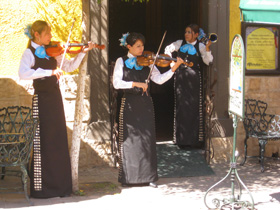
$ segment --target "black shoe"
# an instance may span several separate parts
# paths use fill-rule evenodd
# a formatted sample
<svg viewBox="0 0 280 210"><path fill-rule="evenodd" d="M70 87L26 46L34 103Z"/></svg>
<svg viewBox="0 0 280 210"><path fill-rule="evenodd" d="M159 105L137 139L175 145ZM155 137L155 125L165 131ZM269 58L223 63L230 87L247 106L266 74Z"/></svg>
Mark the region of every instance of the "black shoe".
<svg viewBox="0 0 280 210"><path fill-rule="evenodd" d="M150 186L154 188L157 188L159 186L154 182L150 182L149 185Z"/></svg>

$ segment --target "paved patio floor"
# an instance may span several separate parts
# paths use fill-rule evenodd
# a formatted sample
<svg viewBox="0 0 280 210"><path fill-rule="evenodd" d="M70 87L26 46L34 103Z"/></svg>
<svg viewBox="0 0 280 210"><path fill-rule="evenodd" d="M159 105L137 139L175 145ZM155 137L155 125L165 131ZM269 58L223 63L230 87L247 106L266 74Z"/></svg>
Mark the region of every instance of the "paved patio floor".
<svg viewBox="0 0 280 210"><path fill-rule="evenodd" d="M229 163L222 163L218 164L210 164L216 174L210 176L171 178L160 178L158 182L158 188L153 188L146 186L123 188L117 181L118 169L110 167L98 167L83 169L80 170L79 177L80 189L84 189L85 196L75 195L64 198L38 199L30 198L30 203L26 201L23 194L0 194L0 209L17 209L21 210L32 209L40 210L47 209L91 209L113 210L111 209L130 210L156 209L165 210L175 209L198 210L208 210L203 200L207 190L216 183L223 179L230 169ZM251 159L243 166L237 166L238 174L245 185L250 191L254 201L255 209L260 210L280 210L280 160L267 160L265 163L265 172L261 173L258 161ZM212 202L213 198L217 198L221 200L230 198L232 194L231 187L231 181L229 176L207 194L207 200L209 207L214 208ZM0 185L6 185L19 184L20 180L16 177L7 177L3 180L0 180ZM240 200L251 202L251 198L245 189L242 186L242 195ZM236 189L233 195L237 196L239 192L237 183L235 183ZM223 209L231 209L229 206Z"/></svg>

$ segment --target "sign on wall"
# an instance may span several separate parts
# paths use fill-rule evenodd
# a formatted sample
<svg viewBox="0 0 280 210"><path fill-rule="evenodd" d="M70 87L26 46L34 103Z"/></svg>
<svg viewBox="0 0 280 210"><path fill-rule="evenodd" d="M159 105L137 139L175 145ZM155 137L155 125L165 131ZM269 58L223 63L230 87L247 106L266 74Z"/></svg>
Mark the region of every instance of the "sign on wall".
<svg viewBox="0 0 280 210"><path fill-rule="evenodd" d="M259 69L262 70L271 69L275 69L276 65L276 61L275 56L277 53L275 49L276 48L275 43L275 34L277 34L277 32L275 28L274 27L266 28L249 27L247 31L246 30L246 34L248 34L247 39L247 48L246 53L247 57L246 62L246 68L249 70Z"/></svg>
<svg viewBox="0 0 280 210"><path fill-rule="evenodd" d="M280 26L275 24L255 23L248 23L242 22L242 36L244 40L245 44L246 56L246 65L245 67L246 75L261 74L280 74L279 63L279 38Z"/></svg>
<svg viewBox="0 0 280 210"><path fill-rule="evenodd" d="M241 36L239 35L235 35L233 39L232 44L230 58L230 69L229 80L230 78L229 85L229 112L233 113L242 118L244 117L244 88L245 84L244 77L245 73L244 69L245 69L244 65L245 57L243 40Z"/></svg>

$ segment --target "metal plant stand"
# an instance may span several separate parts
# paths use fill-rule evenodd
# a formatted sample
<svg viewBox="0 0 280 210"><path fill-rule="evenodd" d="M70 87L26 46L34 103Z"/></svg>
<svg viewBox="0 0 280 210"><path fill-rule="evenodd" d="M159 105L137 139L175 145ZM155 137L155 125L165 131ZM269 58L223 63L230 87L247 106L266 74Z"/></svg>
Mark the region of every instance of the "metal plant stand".
<svg viewBox="0 0 280 210"><path fill-rule="evenodd" d="M227 209L231 208L232 210L235 209L254 209L254 201L252 196L250 192L240 178L237 171L237 165L236 161L238 156L238 152L236 150L236 135L237 123L238 119L237 115L233 115L233 126L234 130L233 141L233 146L232 159L230 165L230 169L226 176L208 189L204 197L204 202L207 208L210 209ZM231 183L231 194L229 198L220 199L218 198L214 198L212 199L212 203L215 207L210 207L207 203L207 197L209 192L214 188L224 181L224 180L229 177L230 177ZM242 189L242 185L248 193L251 199L251 203L248 201L242 201L241 198L242 193ZM235 181L237 182L239 190L239 192L237 196L235 194Z"/></svg>

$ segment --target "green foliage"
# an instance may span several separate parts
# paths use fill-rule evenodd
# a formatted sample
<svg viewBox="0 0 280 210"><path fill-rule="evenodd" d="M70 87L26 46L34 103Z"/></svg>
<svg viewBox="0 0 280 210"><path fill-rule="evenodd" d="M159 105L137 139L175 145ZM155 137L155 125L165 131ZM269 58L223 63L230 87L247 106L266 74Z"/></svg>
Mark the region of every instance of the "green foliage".
<svg viewBox="0 0 280 210"><path fill-rule="evenodd" d="M84 191L83 190L79 190L73 193L76 195L79 196L85 196L86 195Z"/></svg>

